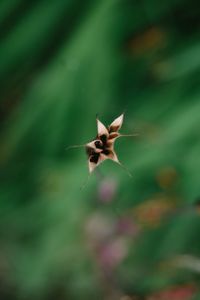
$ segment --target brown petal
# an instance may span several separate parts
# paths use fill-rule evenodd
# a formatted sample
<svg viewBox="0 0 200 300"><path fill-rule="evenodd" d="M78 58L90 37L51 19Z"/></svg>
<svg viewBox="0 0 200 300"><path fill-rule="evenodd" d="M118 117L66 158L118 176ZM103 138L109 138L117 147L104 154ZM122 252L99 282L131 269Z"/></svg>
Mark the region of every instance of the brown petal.
<svg viewBox="0 0 200 300"><path fill-rule="evenodd" d="M113 140L119 137L120 136L119 133L115 132L111 132L109 135L109 140Z"/></svg>

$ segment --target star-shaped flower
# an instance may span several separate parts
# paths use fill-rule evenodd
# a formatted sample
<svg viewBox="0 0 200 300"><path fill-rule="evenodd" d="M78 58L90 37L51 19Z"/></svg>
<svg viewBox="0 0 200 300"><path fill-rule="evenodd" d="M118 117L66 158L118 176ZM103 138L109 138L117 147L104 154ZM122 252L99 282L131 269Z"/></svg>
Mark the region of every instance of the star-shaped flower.
<svg viewBox="0 0 200 300"><path fill-rule="evenodd" d="M123 134L119 133L120 128L121 129L123 122L124 114L122 114L118 117L107 127L97 118L96 120L97 122L97 135L95 139L90 142L86 144L80 145L75 145L67 147L66 149L85 147L88 158L88 160L89 172L92 173L97 166L107 159L113 160L115 162L119 164L123 168L124 168L129 175L132 176L130 172L121 164L114 149L114 143L117 138L127 136L138 136L138 134L137 133L131 134Z"/></svg>
<svg viewBox="0 0 200 300"><path fill-rule="evenodd" d="M88 156L88 161L89 171L90 173L101 163L107 159L110 159L117 163L121 165L119 161L116 153L114 150L114 143L117 138L121 136L133 136L136 134L130 135L122 135L118 132L120 129L123 123L124 114L122 114L117 118L107 127L97 118L97 134L96 138L92 141L86 144L86 152Z"/></svg>

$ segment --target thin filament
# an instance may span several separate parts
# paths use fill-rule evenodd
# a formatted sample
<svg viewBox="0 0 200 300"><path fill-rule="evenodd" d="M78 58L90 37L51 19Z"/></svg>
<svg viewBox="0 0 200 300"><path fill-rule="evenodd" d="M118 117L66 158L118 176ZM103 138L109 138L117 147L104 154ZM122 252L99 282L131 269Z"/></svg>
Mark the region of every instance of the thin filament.
<svg viewBox="0 0 200 300"><path fill-rule="evenodd" d="M129 170L122 164L119 162L118 163L124 170L128 175L128 176L132 178L133 176Z"/></svg>
<svg viewBox="0 0 200 300"><path fill-rule="evenodd" d="M139 136L139 133L136 133L132 134L120 134L119 137L128 137Z"/></svg>

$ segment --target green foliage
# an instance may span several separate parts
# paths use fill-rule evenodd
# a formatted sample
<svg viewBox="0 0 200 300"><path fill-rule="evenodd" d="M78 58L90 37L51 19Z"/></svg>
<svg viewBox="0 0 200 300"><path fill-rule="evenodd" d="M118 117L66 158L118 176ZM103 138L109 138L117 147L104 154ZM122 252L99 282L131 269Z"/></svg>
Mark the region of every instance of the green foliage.
<svg viewBox="0 0 200 300"><path fill-rule="evenodd" d="M112 0L94 1L67 0L49 1L1 0L0 7L0 109L1 126L0 151L0 299L119 299L124 295L133 296L136 292L146 297L152 293L171 286L192 283L198 288L200 269L194 268L188 257L197 261L200 253L200 244L198 240L200 221L197 208L194 204L199 198L200 142L199 138L200 118L200 93L199 18L200 6L197 1L116 1ZM96 112L102 121L108 124L126 109L123 131L127 133L137 131L141 134L135 139L121 139L116 142L116 150L122 163L132 172L133 178L129 178L119 165L107 161L99 168L103 175L98 176L92 175L84 189L80 189L87 177L87 164L83 149L65 151L66 146L86 143L96 135ZM120 219L130 220L135 234L117 231ZM146 208L151 202L156 212Z"/></svg>

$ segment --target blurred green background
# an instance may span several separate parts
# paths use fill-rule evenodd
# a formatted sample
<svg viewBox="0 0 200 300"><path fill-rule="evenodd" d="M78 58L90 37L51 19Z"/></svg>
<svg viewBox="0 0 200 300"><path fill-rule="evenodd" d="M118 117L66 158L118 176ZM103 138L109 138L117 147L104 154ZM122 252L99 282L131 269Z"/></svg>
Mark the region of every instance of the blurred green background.
<svg viewBox="0 0 200 300"><path fill-rule="evenodd" d="M41 0L0 0L0 119L1 124L0 143L0 299L5 300L58 300L101 299L112 300L159 299L163 300L200 299L199 289L200 279L200 242L199 238L200 222L199 208L200 192L200 44L200 3L196 0L170 0L166 1L150 0L104 0L100 1L60 0L53 1ZM80 189L88 176L87 159L83 149L65 150L68 145L87 143L96 135L96 112L107 125L125 110L126 114L122 130L124 133L139 132L139 137L118 139L116 149L120 160L134 175L130 179L121 167L108 160L99 167L100 174L93 173L84 189Z"/></svg>

